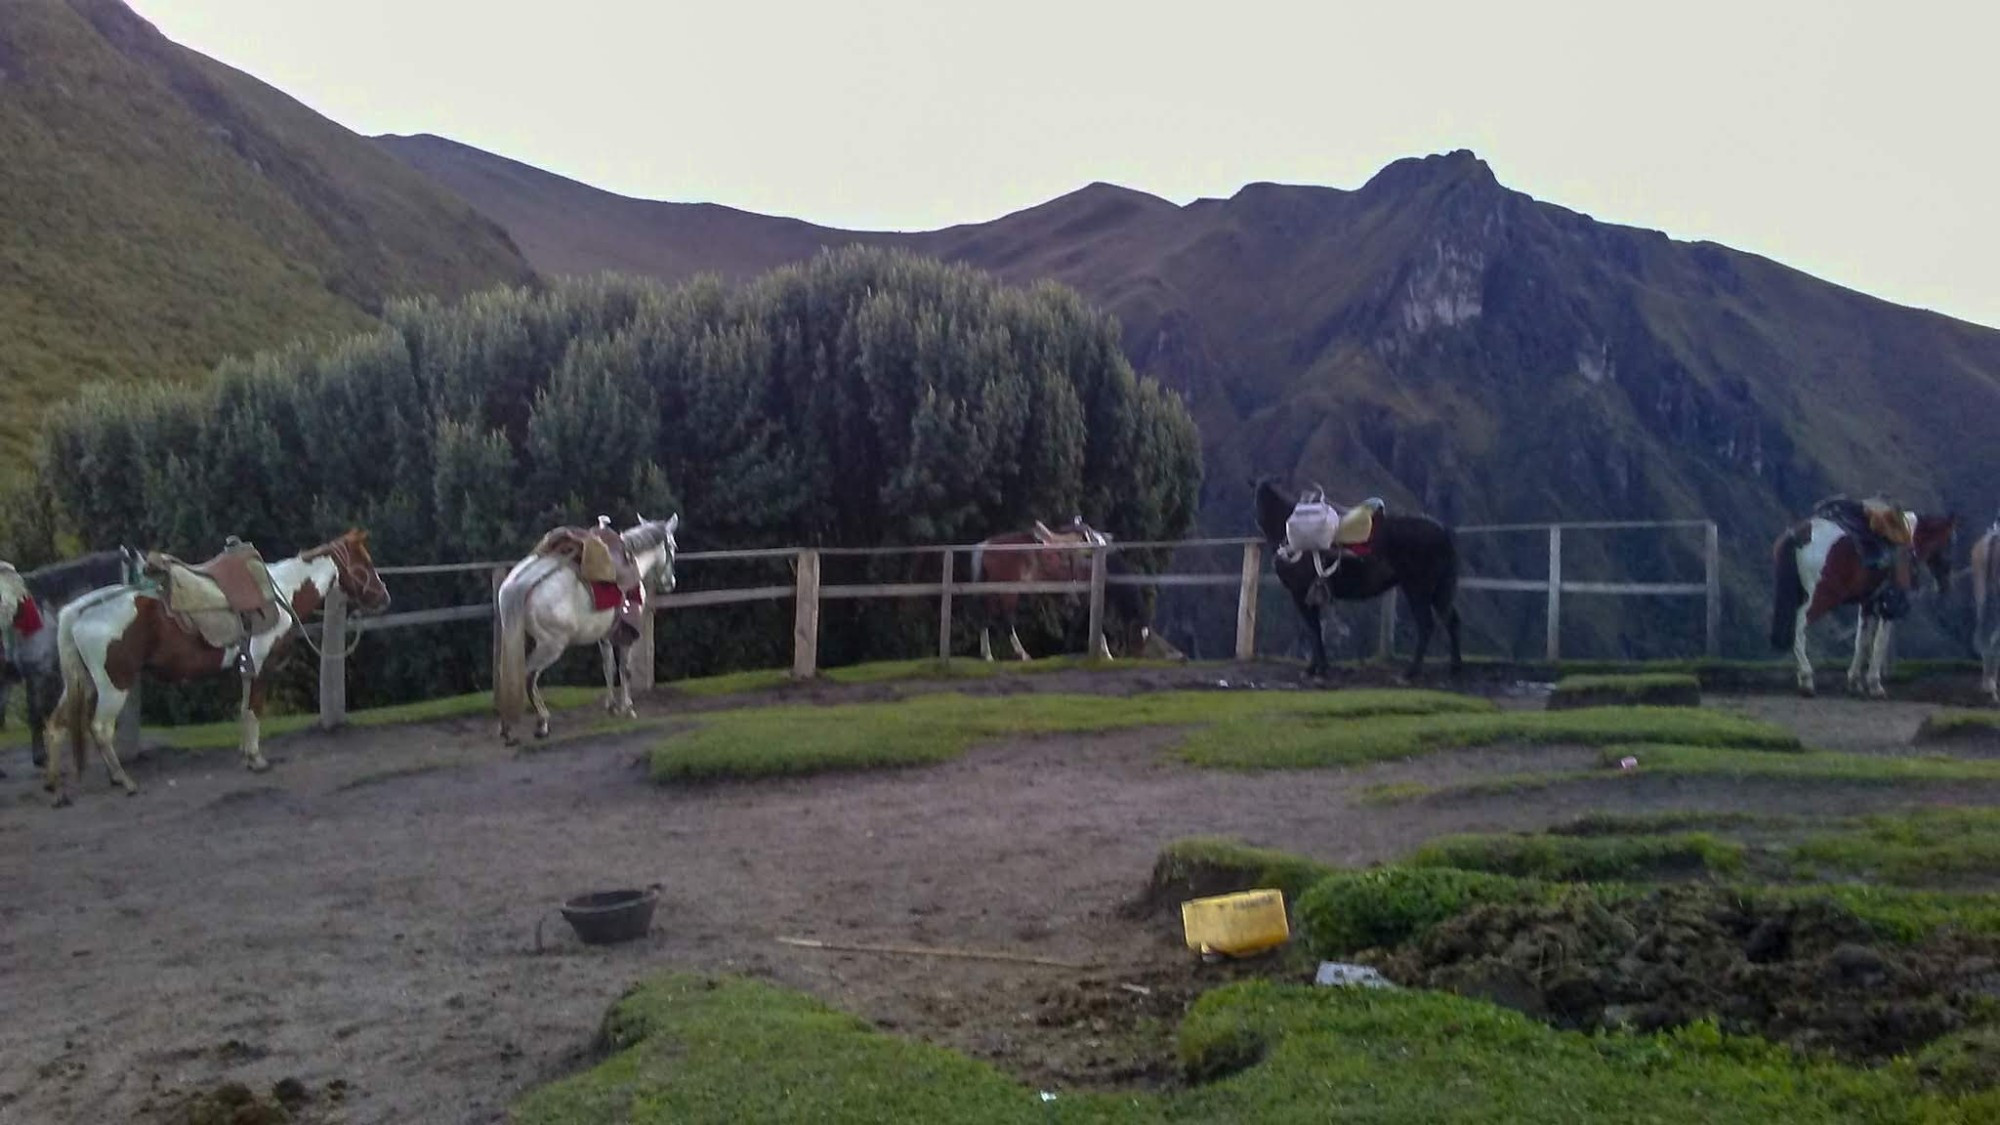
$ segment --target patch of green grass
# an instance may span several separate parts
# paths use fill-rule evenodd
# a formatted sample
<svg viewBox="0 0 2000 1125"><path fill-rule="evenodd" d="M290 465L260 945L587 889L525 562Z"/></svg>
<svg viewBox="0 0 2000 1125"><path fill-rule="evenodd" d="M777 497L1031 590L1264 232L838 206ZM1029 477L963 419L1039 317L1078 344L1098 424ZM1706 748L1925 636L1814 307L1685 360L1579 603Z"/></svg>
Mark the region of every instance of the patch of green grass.
<svg viewBox="0 0 2000 1125"><path fill-rule="evenodd" d="M1552 880L1591 881L1609 879L1637 879L1677 872L1732 874L1743 870L1746 848L1704 832L1663 835L1608 835L1574 836L1531 834L1463 834L1434 839L1419 849L1407 860L1411 866L1449 868Z"/></svg>
<svg viewBox="0 0 2000 1125"><path fill-rule="evenodd" d="M1699 707L1701 700L1701 688L1697 677L1687 673L1649 673L1628 675L1586 675L1566 676L1555 685L1547 702L1548 709L1555 710L1611 705Z"/></svg>
<svg viewBox="0 0 2000 1125"><path fill-rule="evenodd" d="M1189 898L1265 888L1279 888L1289 906L1316 883L1334 873L1336 869L1313 860L1277 850L1256 847L1223 837L1201 836L1175 840L1162 850L1155 862L1149 892L1156 903L1179 902Z"/></svg>
<svg viewBox="0 0 2000 1125"><path fill-rule="evenodd" d="M707 716L699 728L676 736L653 751L652 772L656 780L767 776L933 764L954 758L977 741L1012 735L1095 732L1140 727L1196 727L1243 739L1284 720L1323 723L1376 715L1492 711L1487 701L1442 692L1386 690L1300 693L1250 692L1163 692L1124 697L1056 693L980 698L950 692L893 702L819 706L799 705L747 709Z"/></svg>
<svg viewBox="0 0 2000 1125"><path fill-rule="evenodd" d="M1561 770L1511 774L1443 785L1401 783L1372 787L1363 794L1370 803L1391 804L1417 800L1503 795L1573 784L1617 784L1648 776L1783 780L1803 783L1892 785L1944 782L2000 782L2000 762L1942 757L1889 757L1822 751L1776 754L1710 746L1634 745L1604 751L1603 768L1591 770ZM1626 755L1638 759L1637 768L1627 771L1612 768Z"/></svg>
<svg viewBox="0 0 2000 1125"><path fill-rule="evenodd" d="M1615 745L1664 742L1761 750L1799 751L1798 737L1778 726L1725 713L1684 708L1608 707L1555 712L1438 713L1414 716L1381 716L1364 721L1275 723L1248 730L1214 728L1192 735L1178 753L1198 765L1239 769L1306 768L1405 758L1447 749L1461 749L1513 743Z"/></svg>
<svg viewBox="0 0 2000 1125"><path fill-rule="evenodd" d="M846 685L935 680L983 680L1001 676L1045 674L1073 670L1136 670L1188 667L1190 662L1147 659L1122 659L1109 663L1087 656L1055 656L1024 663L1016 661L992 661L962 658L948 662L932 659L870 662L820 670L817 680ZM787 669L757 669L662 684L676 692L701 698L774 689L795 683Z"/></svg>
<svg viewBox="0 0 2000 1125"><path fill-rule="evenodd" d="M1973 1122L2000 1108L2000 1098L1985 1094L1962 1098L1925 1092L1906 1062L1866 1071L1796 1055L1761 1040L1724 1035L1708 1022L1660 1035L1598 1035L1556 1031L1515 1011L1434 992L1315 988L1252 980L1209 991L1195 1005L1180 1032L1183 1065L1198 1071L1218 1048L1227 1060L1256 1057L1256 1066L1168 1101L1172 1120L1266 1122L1745 1122Z"/></svg>
<svg viewBox="0 0 2000 1125"><path fill-rule="evenodd" d="M1922 883L1959 876L2000 874L2000 808L1941 808L1862 817L1809 837L1793 850L1799 860L1901 884Z"/></svg>
<svg viewBox="0 0 2000 1125"><path fill-rule="evenodd" d="M1707 1023L1656 1036L1563 1033L1493 1005L1440 993L1315 988L1251 980L1211 990L1196 1003L1178 1032L1177 1051L1184 1070L1214 1080L1170 1094L1058 1092L1051 1101L986 1064L941 1048L882 1032L803 995L757 981L675 975L652 978L621 1000L604 1021L600 1042L612 1053L591 1069L531 1091L509 1107L516 1125L900 1121L1006 1125L1360 1121L1461 1123L1642 1121L1955 1123L1988 1120L2000 1101L1985 1093L1962 1097L1925 1090L1905 1061L1868 1071L1797 1057L1768 1043L1723 1035Z"/></svg>
<svg viewBox="0 0 2000 1125"><path fill-rule="evenodd" d="M1973 709L1941 708L1928 715L1920 725L1915 737L1918 742L1941 741L2000 741L2000 709L1986 708Z"/></svg>

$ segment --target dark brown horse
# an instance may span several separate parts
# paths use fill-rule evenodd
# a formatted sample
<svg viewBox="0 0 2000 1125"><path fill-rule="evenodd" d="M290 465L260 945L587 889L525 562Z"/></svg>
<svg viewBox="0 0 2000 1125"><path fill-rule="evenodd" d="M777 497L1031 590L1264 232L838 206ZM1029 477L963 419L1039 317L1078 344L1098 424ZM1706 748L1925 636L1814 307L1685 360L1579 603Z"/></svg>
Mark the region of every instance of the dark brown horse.
<svg viewBox="0 0 2000 1125"><path fill-rule="evenodd" d="M57 644L64 689L50 723L45 785L58 807L70 802L63 777L61 743L67 737L79 781L83 772L86 740L95 740L112 779L130 795L138 791L118 760L114 744L116 721L142 672L162 682L181 682L228 674L240 676L243 685L241 754L252 772L268 768L258 741L268 671L297 627L318 610L336 583L360 612L376 612L387 607L390 598L368 551L365 532L352 529L336 539L268 566L271 590L281 602L270 622L249 633L240 645L217 647L173 618L153 587L128 584L98 590L64 606L57 623Z"/></svg>
<svg viewBox="0 0 2000 1125"><path fill-rule="evenodd" d="M1909 591L1917 585L1905 560L1897 559L1893 568L1868 566L1852 534L1831 519L1818 514L1787 529L1773 545L1774 587L1771 642L1776 649L1790 648L1795 656L1797 690L1808 697L1815 693L1813 668L1807 656L1807 627L1840 607L1859 606L1854 655L1846 678L1849 692L1879 698L1887 697L1881 679L1894 621L1907 613ZM1905 512L1910 528L1908 554L1931 572L1941 593L1947 589L1950 569L1950 548L1957 525L1956 515L1923 515Z"/></svg>
<svg viewBox="0 0 2000 1125"><path fill-rule="evenodd" d="M1106 547L1111 536L1091 528L1078 517L1056 531L1038 522L1031 528L994 535L973 547L970 575L973 582L1089 582L1092 552L1076 548L1091 546ZM1015 631L1020 593L1002 592L987 594L977 599L981 657L993 661L990 631L996 619L1004 625L1016 658L1025 661L1031 659ZM1112 583L1106 586L1106 607L1127 629L1126 652L1135 654L1150 637L1144 599L1136 586ZM1106 570L1108 575L1130 574L1114 551L1107 551ZM1105 635L1097 638L1098 657L1112 659L1108 638L1114 626L1107 620Z"/></svg>
<svg viewBox="0 0 2000 1125"><path fill-rule="evenodd" d="M1322 677L1330 671L1322 630L1322 606L1314 591L1322 582L1325 595L1341 600L1366 600L1400 587L1418 635L1415 653L1400 677L1409 682L1419 676L1434 629L1442 624L1449 644L1449 670L1455 676L1461 672L1460 616L1455 606L1458 578L1458 556L1452 531L1432 518L1412 513L1386 512L1378 516L1374 543L1366 556L1347 556L1323 578L1316 551L1287 560L1279 550L1298 499L1279 488L1271 477L1254 481L1257 524L1272 555L1274 571L1290 593L1308 630L1313 654L1307 676Z"/></svg>

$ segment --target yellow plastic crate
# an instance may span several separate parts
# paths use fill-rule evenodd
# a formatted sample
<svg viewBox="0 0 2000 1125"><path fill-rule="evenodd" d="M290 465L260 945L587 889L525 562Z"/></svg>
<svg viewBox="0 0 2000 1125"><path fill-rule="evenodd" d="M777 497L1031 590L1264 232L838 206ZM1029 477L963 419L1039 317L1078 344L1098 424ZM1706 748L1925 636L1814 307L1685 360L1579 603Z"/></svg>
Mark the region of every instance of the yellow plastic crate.
<svg viewBox="0 0 2000 1125"><path fill-rule="evenodd" d="M1276 889L1260 889L1219 896L1189 900L1181 905L1187 947L1203 953L1216 953L1239 957L1257 953L1285 943L1289 938L1289 927L1282 892Z"/></svg>

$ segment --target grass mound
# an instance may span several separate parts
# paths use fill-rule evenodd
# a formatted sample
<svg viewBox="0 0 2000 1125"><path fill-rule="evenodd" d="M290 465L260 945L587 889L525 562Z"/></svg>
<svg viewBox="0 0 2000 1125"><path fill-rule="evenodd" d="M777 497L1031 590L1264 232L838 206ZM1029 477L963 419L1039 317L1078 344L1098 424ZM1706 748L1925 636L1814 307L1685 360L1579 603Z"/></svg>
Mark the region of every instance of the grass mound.
<svg viewBox="0 0 2000 1125"><path fill-rule="evenodd" d="M1214 728L1194 733L1181 749L1181 757L1200 765L1237 769L1325 767L1409 757L1436 751L1521 743L1615 746L1664 743L1743 750L1802 751L1798 737L1780 726L1726 713L1682 708L1638 707L1606 707L1557 712L1526 711L1379 716L1363 722L1279 722L1248 730Z"/></svg>
<svg viewBox="0 0 2000 1125"><path fill-rule="evenodd" d="M1309 859L1276 850L1254 847L1221 837L1191 837L1171 842L1157 857L1146 892L1135 904L1135 912L1176 911L1186 900L1266 887L1282 890L1287 906L1292 908L1310 887L1334 872L1332 868Z"/></svg>
<svg viewBox="0 0 2000 1125"><path fill-rule="evenodd" d="M1701 684L1693 673L1659 673L1620 675L1580 675L1566 676L1556 684L1547 701L1548 710L1572 709L1615 705L1699 707L1701 700Z"/></svg>
<svg viewBox="0 0 2000 1125"><path fill-rule="evenodd" d="M2000 709L1974 709L1942 708L1924 718L1912 740L1918 743L1969 743L2000 748Z"/></svg>
<svg viewBox="0 0 2000 1125"><path fill-rule="evenodd" d="M630 1123L949 1121L966 1125L1077 1123L1408 1121L1463 1123L1698 1120L1725 1123L1872 1121L1957 1123L1987 1120L2000 1103L1990 1092L1961 1095L1924 1090L1915 1066L1900 1064L1864 1071L1726 1035L1704 1022L1665 1035L1588 1037L1553 1029L1516 1013L1447 994L1315 988L1254 980L1210 990L1197 1001L1177 1030L1175 1052L1181 1070L1202 1084L1165 1093L1038 1092L981 1063L932 1046L879 1032L810 998L759 982L672 975L650 980L619 1002L603 1023L604 1060L590 1070L530 1092L510 1108L518 1125Z"/></svg>
<svg viewBox="0 0 2000 1125"><path fill-rule="evenodd" d="M1991 879L2000 876L2000 808L1935 808L1902 813L1874 815L1841 822L1832 829L1811 834L1793 850L1796 858L1805 863L1866 875L1874 879L1905 885L1950 882L1969 877Z"/></svg>
<svg viewBox="0 0 2000 1125"><path fill-rule="evenodd" d="M700 727L673 736L653 751L651 767L655 781L783 776L829 771L920 766L951 760L975 742L1008 736L1096 732L1143 727L1189 727L1235 739L1252 738L1258 731L1289 723L1322 726L1375 716L1491 712L1491 703L1450 693L1408 690L1305 693L1191 691L1150 693L1126 697L1057 693L989 697L944 693L891 702L827 706L795 705L744 709L705 716Z"/></svg>
<svg viewBox="0 0 2000 1125"><path fill-rule="evenodd" d="M1744 867L1746 847L1708 833L1615 835L1462 834L1435 839L1418 850L1409 861L1412 866L1449 868L1552 880L1579 881L1736 873Z"/></svg>

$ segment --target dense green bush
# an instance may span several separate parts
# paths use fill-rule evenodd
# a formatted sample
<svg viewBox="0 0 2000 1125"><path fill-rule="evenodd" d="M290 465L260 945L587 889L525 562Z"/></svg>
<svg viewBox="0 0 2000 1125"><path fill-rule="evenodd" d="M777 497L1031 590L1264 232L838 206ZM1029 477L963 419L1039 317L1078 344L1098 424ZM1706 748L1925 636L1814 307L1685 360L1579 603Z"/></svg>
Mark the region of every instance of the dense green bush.
<svg viewBox="0 0 2000 1125"><path fill-rule="evenodd" d="M1309 947L1317 957L1339 957L1366 949L1396 946L1479 903L1515 900L1528 893L1533 884L1505 876L1446 868L1386 868L1333 874L1313 885L1298 901L1297 913Z"/></svg>
<svg viewBox="0 0 2000 1125"><path fill-rule="evenodd" d="M359 524L368 528L381 564L517 559L549 525L680 512L680 549L962 541L1074 513L1126 540L1180 537L1192 524L1202 468L1192 417L1174 395L1132 373L1112 321L1057 285L1012 289L974 271L888 252L846 249L733 288L705 279L675 288L620 277L567 281L544 291L499 288L447 306L429 298L390 305L383 330L230 361L202 388L96 389L52 413L38 462L50 517L37 523L32 490L9 502L8 531L93 549L124 543L206 558L232 533L281 558ZM367 639L351 663L352 697L370 705L483 688L490 681L488 629L477 623ZM672 614L661 631L662 672L678 677L779 662L789 642L789 604ZM904 655L936 634L930 608L848 602L827 605L821 630L824 663ZM398 608L483 601L487 576L392 580ZM778 563L683 567L683 589L790 581ZM843 565L827 582L917 578L920 561L893 559ZM568 668L595 675L595 655L578 649ZM303 661L290 682L301 702L308 695Z"/></svg>

